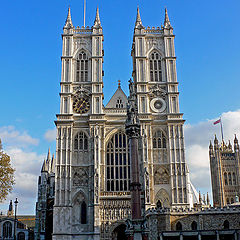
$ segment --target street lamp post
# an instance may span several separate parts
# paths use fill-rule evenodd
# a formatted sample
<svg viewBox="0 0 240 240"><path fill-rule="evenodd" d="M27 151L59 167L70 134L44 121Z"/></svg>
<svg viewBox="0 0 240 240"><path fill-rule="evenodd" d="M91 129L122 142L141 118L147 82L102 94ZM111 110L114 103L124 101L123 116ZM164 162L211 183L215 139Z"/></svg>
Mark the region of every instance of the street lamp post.
<svg viewBox="0 0 240 240"><path fill-rule="evenodd" d="M16 219L17 211L17 206L18 202L17 197L14 203L15 205L15 213L14 226L14 240L16 240L16 221L17 217Z"/></svg>

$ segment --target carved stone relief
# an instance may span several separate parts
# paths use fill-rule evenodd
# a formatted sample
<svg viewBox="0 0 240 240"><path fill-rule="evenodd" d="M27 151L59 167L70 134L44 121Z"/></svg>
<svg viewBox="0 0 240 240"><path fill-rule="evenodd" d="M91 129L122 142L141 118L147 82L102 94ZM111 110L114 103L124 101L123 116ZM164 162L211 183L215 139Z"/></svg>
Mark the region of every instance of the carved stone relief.
<svg viewBox="0 0 240 240"><path fill-rule="evenodd" d="M160 51L164 52L164 43L163 39L155 38L147 38L146 41L146 49L147 53L151 48L162 50Z"/></svg>
<svg viewBox="0 0 240 240"><path fill-rule="evenodd" d="M166 169L162 167L160 167L155 173L154 177L154 181L155 185L164 184L169 184L170 177L168 172L167 169Z"/></svg>
<svg viewBox="0 0 240 240"><path fill-rule="evenodd" d="M86 168L85 169L83 168L73 168L73 186L88 186L89 177L88 176L88 172Z"/></svg>

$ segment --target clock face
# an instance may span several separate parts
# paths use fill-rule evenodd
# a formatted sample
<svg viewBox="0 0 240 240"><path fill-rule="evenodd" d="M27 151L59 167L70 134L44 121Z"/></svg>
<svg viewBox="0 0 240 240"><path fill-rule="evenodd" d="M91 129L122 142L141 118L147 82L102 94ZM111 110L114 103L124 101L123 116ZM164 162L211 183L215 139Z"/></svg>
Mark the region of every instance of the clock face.
<svg viewBox="0 0 240 240"><path fill-rule="evenodd" d="M76 112L81 114L86 113L88 112L90 108L90 104L88 99L86 97L82 97L80 98L76 98L73 103L73 110Z"/></svg>
<svg viewBox="0 0 240 240"><path fill-rule="evenodd" d="M166 108L166 103L163 99L158 97L159 98L155 98L151 100L150 105L151 109L155 112L159 113L164 111Z"/></svg>

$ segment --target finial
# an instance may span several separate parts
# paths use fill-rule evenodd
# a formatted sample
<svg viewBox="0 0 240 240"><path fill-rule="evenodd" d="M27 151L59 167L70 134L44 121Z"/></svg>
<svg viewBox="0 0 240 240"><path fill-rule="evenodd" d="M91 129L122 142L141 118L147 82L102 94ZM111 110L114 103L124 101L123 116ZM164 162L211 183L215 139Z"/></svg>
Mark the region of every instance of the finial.
<svg viewBox="0 0 240 240"><path fill-rule="evenodd" d="M94 23L94 27L102 28L101 27L101 25L99 13L99 8L97 7L95 20Z"/></svg>
<svg viewBox="0 0 240 240"><path fill-rule="evenodd" d="M167 10L167 8L165 8L165 17L164 24L164 28L171 28L171 24L169 18Z"/></svg>
<svg viewBox="0 0 240 240"><path fill-rule="evenodd" d="M211 148L209 149L213 148L212 141L210 140L209 148Z"/></svg>
<svg viewBox="0 0 240 240"><path fill-rule="evenodd" d="M49 147L47 156L47 160L50 160L51 158L50 147Z"/></svg>
<svg viewBox="0 0 240 240"><path fill-rule="evenodd" d="M138 26L142 26L142 21L141 20L139 6L137 8L137 15L136 19L135 28L140 27Z"/></svg>
<svg viewBox="0 0 240 240"><path fill-rule="evenodd" d="M70 7L69 5L68 12L68 13L64 28L69 29L69 28L73 28L73 26L71 18L71 12Z"/></svg>
<svg viewBox="0 0 240 240"><path fill-rule="evenodd" d="M234 143L238 143L238 140L236 135L235 133ZM0 141L1 141L1 140L0 139Z"/></svg>
<svg viewBox="0 0 240 240"><path fill-rule="evenodd" d="M121 88L121 80L118 80L118 88Z"/></svg>
<svg viewBox="0 0 240 240"><path fill-rule="evenodd" d="M199 203L203 202L202 201L201 194L199 190Z"/></svg>
<svg viewBox="0 0 240 240"><path fill-rule="evenodd" d="M217 144L218 144L218 140L216 134L215 135L214 143Z"/></svg>
<svg viewBox="0 0 240 240"><path fill-rule="evenodd" d="M207 205L210 205L210 202L208 192L207 193Z"/></svg>

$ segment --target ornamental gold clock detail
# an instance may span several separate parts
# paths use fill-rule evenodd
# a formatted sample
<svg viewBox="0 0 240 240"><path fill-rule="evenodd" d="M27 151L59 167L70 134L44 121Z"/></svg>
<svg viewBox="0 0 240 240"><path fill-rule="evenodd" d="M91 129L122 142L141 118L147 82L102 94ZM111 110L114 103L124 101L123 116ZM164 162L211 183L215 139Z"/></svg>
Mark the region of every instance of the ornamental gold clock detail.
<svg viewBox="0 0 240 240"><path fill-rule="evenodd" d="M75 98L73 102L73 110L77 113L84 114L82 113L87 113L89 111L90 107L89 99L86 97L78 97L80 98Z"/></svg>
<svg viewBox="0 0 240 240"><path fill-rule="evenodd" d="M152 110L153 111L157 113L159 113L163 112L166 108L166 103L162 98L158 97L153 99L152 99L150 103L150 106Z"/></svg>

